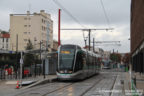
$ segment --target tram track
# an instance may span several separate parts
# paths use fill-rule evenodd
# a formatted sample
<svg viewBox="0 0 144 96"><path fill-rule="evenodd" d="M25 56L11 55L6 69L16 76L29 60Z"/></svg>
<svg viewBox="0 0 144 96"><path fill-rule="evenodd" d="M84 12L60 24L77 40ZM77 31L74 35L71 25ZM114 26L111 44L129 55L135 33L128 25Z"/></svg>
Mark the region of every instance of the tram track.
<svg viewBox="0 0 144 96"><path fill-rule="evenodd" d="M50 92L46 93L40 96L45 96L52 93L65 88L73 85L75 83L71 83L71 84L66 85L62 87L56 89Z"/></svg>
<svg viewBox="0 0 144 96"><path fill-rule="evenodd" d="M80 95L81 96L83 96L94 87L104 78L102 78L100 79L93 84L93 85Z"/></svg>
<svg viewBox="0 0 144 96"><path fill-rule="evenodd" d="M73 87L73 85L76 86L73 84L82 84L88 82L89 82L89 79L90 81L93 77L86 79L81 81L83 82L78 82L80 81L72 83L68 85L62 87L54 90L50 92L46 93L40 96L48 96L49 94L54 93L59 91L63 91L70 88L71 87ZM102 78L103 77L97 76L97 78L100 77L102 79L97 80L94 84L95 85L104 78ZM80 95L78 96L82 96L84 95ZM87 91L89 91L88 89ZM86 91L85 90L85 92L86 92ZM52 95L50 95L50 96L51 96Z"/></svg>
<svg viewBox="0 0 144 96"><path fill-rule="evenodd" d="M104 77L98 81L94 83L95 84L90 87L90 88L87 89L85 92L82 93L80 96L89 96L89 94L87 94L91 89L97 86L100 90L95 91L94 93L91 94L93 96L94 95L95 96L96 95L97 96L97 95L100 95L100 96L107 96L107 93L105 94L105 92L99 92L101 90L101 91L103 91L103 90L110 90L110 92L108 96L111 96L112 93L111 93L111 90L114 88L114 84L115 84L117 78L117 76L114 76L114 80L111 87L107 89L106 86L108 84L108 81L106 80L107 77ZM102 80L104 80L102 81ZM104 82L103 82L104 81Z"/></svg>
<svg viewBox="0 0 144 96"><path fill-rule="evenodd" d="M73 83L72 83L68 85L62 87L52 91L44 94L41 96L47 96L49 94L56 92L65 88L68 88L77 83L79 82L75 82ZM87 80L91 79L89 78L90 79L85 79ZM85 81L85 80L84 79L84 81Z"/></svg>
<svg viewBox="0 0 144 96"><path fill-rule="evenodd" d="M109 75L109 73L105 74L106 73L102 74L101 74L97 76L94 76L90 78L80 81L74 82L57 82L57 81L52 83L41 86L36 86L36 88L34 88L27 90L23 91L20 93L16 95L13 96L57 96L61 95L66 96L69 94L74 94L71 96L89 96L89 94L94 95L106 96L110 96L113 94L109 92L108 94L104 92L100 92L101 90L105 91L103 90L112 90L114 87L117 77L118 74ZM76 89L72 91L70 91L68 90L71 89ZM81 89L82 87L84 89ZM80 88L80 91L77 90L79 90Z"/></svg>
<svg viewBox="0 0 144 96"><path fill-rule="evenodd" d="M51 91L43 93L43 94L36 91L37 90L38 90L44 91L45 89L44 88L47 88L47 86L56 86L58 84L62 84L58 82L54 82L56 83L51 83L46 85L34 88L27 90L26 90L15 95L14 96L31 96L32 95L33 96L35 94L42 94L39 96L45 96L49 94L57 91L70 86L74 84L75 83L69 83L71 84L63 83L66 84L61 87L59 87ZM40 89L42 88L44 89L42 90ZM25 95L25 93L29 93L27 94ZM33 93L33 91L34 91L34 92Z"/></svg>

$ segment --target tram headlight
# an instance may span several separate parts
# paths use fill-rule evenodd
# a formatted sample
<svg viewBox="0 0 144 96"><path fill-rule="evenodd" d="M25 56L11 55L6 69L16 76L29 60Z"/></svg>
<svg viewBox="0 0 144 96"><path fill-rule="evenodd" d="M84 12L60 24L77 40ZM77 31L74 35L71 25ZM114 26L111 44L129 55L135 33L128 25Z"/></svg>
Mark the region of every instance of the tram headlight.
<svg viewBox="0 0 144 96"><path fill-rule="evenodd" d="M72 71L68 71L68 73L72 73Z"/></svg>
<svg viewBox="0 0 144 96"><path fill-rule="evenodd" d="M64 73L64 71L60 71L60 73Z"/></svg>

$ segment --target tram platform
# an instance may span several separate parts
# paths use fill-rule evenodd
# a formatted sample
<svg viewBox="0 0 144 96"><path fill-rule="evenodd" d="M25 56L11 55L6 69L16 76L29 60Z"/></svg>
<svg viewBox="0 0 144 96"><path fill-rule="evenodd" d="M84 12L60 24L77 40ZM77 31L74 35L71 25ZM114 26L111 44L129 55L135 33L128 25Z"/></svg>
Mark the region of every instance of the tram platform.
<svg viewBox="0 0 144 96"><path fill-rule="evenodd" d="M22 86L23 89L28 88L41 84L49 82L51 82L51 81L56 79L58 77L55 75L45 75L45 79L43 75L39 75L41 76L31 77L30 77L22 79L22 84L24 85L28 85L26 86ZM16 85L18 80L20 83L20 79L15 79L17 80L8 80L4 81L5 83L3 84L8 85ZM31 82L30 83L30 84L27 83ZM33 82L33 83L32 84L32 82Z"/></svg>

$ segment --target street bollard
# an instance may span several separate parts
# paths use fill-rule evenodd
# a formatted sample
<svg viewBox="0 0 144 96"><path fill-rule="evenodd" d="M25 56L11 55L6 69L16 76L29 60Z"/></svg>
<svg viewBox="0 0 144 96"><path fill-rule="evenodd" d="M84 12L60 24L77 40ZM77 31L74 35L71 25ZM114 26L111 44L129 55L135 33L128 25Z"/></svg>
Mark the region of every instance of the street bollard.
<svg viewBox="0 0 144 96"><path fill-rule="evenodd" d="M19 81L17 81L16 89L19 89Z"/></svg>

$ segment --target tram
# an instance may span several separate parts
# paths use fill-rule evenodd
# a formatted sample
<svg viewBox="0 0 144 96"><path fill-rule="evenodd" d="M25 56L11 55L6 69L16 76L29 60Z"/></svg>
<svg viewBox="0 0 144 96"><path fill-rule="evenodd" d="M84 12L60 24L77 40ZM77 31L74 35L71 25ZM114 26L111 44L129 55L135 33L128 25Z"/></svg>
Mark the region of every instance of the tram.
<svg viewBox="0 0 144 96"><path fill-rule="evenodd" d="M97 73L99 73L100 67L100 59L99 61L100 55L98 54L96 54L90 51L88 51L84 49L83 50L80 46L76 45L73 45L68 44L64 45L61 45L58 49L58 63L57 70L56 75L57 73L57 78L61 80L81 80L91 76Z"/></svg>

